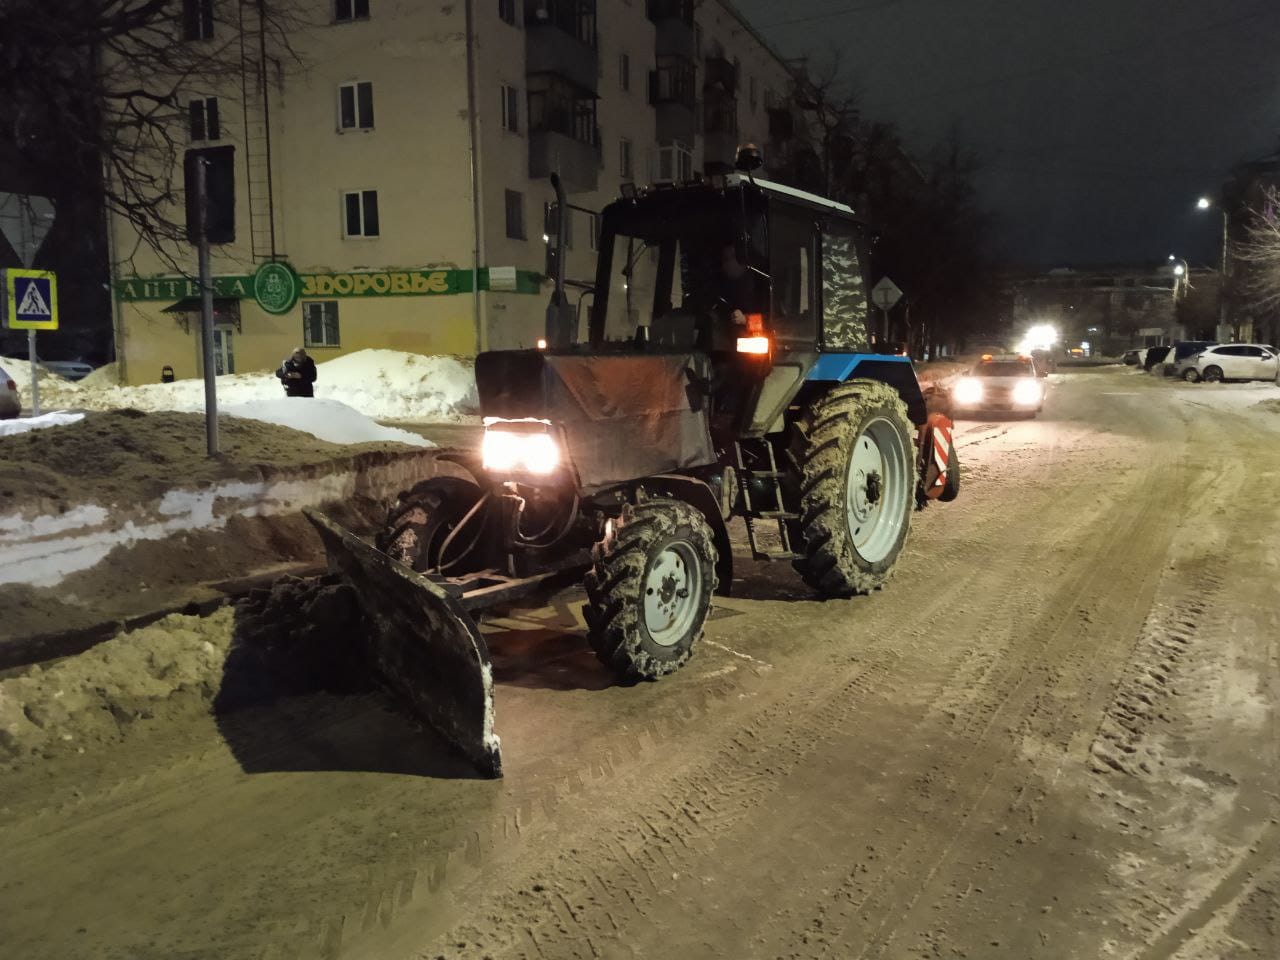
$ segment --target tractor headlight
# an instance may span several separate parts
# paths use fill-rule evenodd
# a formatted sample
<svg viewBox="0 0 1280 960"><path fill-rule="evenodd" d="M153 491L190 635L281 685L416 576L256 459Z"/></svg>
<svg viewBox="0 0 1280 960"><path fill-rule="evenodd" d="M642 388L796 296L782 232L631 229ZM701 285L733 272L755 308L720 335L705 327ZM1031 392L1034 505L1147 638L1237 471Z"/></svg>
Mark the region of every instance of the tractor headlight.
<svg viewBox="0 0 1280 960"><path fill-rule="evenodd" d="M1042 390L1040 385L1035 379L1021 379L1015 383L1012 394L1012 398L1015 404L1025 406L1034 406L1039 404L1042 398Z"/></svg>
<svg viewBox="0 0 1280 960"><path fill-rule="evenodd" d="M983 399L984 391L982 382L976 378L963 378L957 382L953 390L953 398L955 402L965 406L979 404Z"/></svg>
<svg viewBox="0 0 1280 960"><path fill-rule="evenodd" d="M486 417L482 451L482 462L485 469L499 474L520 472L541 476L551 474L561 465L560 447L550 432L550 422L543 420L505 420Z"/></svg>

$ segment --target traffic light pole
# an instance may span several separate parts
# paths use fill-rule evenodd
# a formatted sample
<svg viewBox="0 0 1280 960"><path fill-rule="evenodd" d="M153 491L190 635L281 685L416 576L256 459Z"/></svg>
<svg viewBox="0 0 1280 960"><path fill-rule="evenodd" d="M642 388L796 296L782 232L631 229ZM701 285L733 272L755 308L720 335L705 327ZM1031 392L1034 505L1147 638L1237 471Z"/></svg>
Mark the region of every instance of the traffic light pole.
<svg viewBox="0 0 1280 960"><path fill-rule="evenodd" d="M213 292L208 235L208 214L207 161L202 158L196 162L196 175L199 227L198 238L199 277L201 292L201 330L206 422L207 450L209 457L219 453L217 418L216 377L214 357L213 316Z"/></svg>

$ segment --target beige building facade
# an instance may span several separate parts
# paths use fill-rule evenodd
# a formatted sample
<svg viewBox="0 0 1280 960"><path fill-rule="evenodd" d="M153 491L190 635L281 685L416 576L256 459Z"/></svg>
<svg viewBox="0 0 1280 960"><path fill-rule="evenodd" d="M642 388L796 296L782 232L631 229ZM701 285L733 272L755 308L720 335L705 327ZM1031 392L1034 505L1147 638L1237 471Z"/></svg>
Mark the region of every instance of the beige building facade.
<svg viewBox="0 0 1280 960"><path fill-rule="evenodd" d="M256 57L258 27L233 0L188 0L187 42L245 51L239 76L185 94L184 133L191 148L233 148L236 241L214 247L215 361L220 373L273 369L299 343L319 361L364 348L470 355L485 349L533 346L542 334L549 284L544 280L546 209L554 197L548 174L558 171L569 192L567 276L592 280L598 210L617 196L621 183L691 179L711 163L730 163L738 143L767 143L771 108L789 94L792 80L787 67L729 4L706 0L486 0L440 5L403 0L306 0L289 39L299 62ZM127 223L112 218L117 357L127 383L200 374L199 305L194 248L174 248L167 259L139 246Z"/></svg>

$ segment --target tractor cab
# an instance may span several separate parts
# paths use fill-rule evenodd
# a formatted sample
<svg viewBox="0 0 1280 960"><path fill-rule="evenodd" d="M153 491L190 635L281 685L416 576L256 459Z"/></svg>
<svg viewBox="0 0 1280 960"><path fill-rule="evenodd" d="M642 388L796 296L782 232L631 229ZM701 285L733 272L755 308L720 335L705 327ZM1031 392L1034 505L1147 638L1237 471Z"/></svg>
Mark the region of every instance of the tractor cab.
<svg viewBox="0 0 1280 960"><path fill-rule="evenodd" d="M735 174L681 186L657 186L617 200L603 210L599 252L587 341L590 351L692 352L707 358L715 383L712 423L716 433L727 436L758 435L777 425L780 408L793 398L823 352L866 352L869 343L864 268L867 231L849 207L784 186Z"/></svg>

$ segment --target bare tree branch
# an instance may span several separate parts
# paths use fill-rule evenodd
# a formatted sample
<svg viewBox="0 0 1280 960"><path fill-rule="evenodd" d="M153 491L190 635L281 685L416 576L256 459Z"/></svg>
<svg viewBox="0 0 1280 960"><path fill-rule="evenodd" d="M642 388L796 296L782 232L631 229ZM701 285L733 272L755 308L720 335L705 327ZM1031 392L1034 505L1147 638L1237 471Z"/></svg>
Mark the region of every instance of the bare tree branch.
<svg viewBox="0 0 1280 960"><path fill-rule="evenodd" d="M150 248L173 267L184 236L180 158L189 145L187 103L197 97L217 95L231 105L261 94L263 76L280 65L297 66L300 61L288 38L307 22L303 0L216 0L207 7L214 17L208 39L189 39L191 5L179 0L5 0L0 6L0 90L7 91L0 116L24 165L47 181L84 195L101 191L108 211L130 223L139 238L139 249Z"/></svg>

